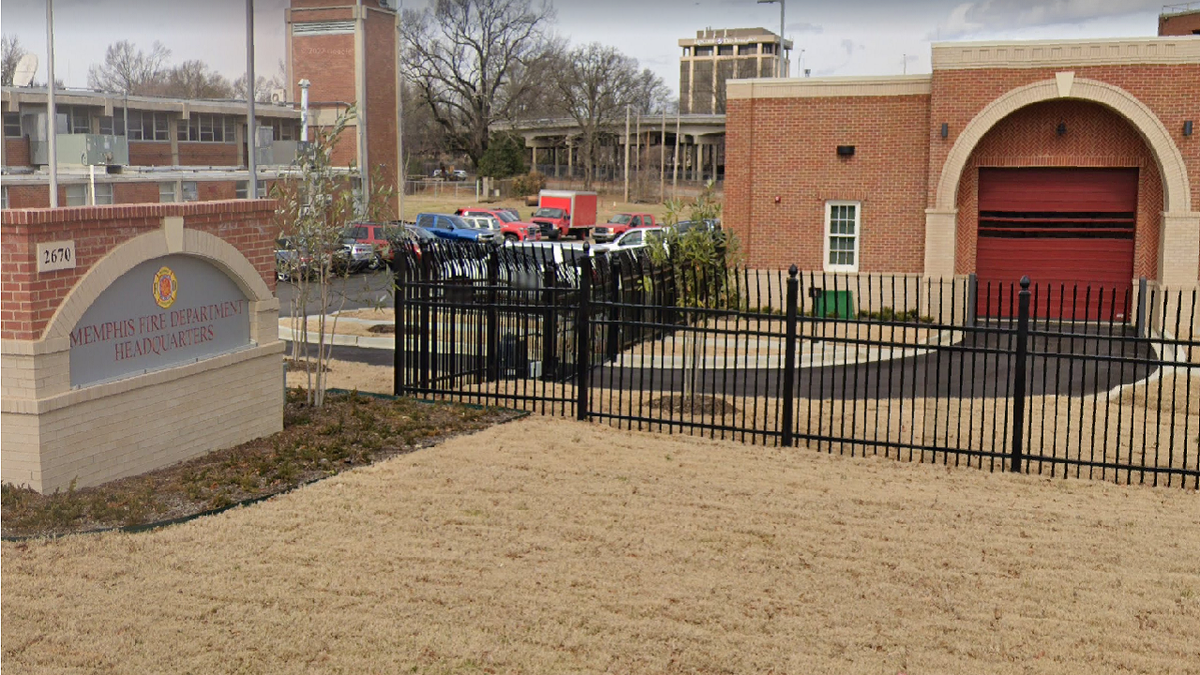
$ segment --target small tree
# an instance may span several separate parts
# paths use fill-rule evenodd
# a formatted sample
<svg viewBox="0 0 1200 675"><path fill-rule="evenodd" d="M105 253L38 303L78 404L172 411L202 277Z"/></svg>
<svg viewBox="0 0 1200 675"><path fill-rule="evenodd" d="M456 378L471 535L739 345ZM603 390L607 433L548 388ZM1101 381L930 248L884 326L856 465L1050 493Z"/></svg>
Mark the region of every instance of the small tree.
<svg viewBox="0 0 1200 675"><path fill-rule="evenodd" d="M502 134L495 137L479 161L478 172L481 176L485 176L493 178L507 178L525 173L524 153L521 145L514 136L507 134Z"/></svg>
<svg viewBox="0 0 1200 675"><path fill-rule="evenodd" d="M353 181L354 165L344 169L333 165L332 156L339 137L357 113L353 105L336 120L332 127L317 129L316 139L300 152L294 165L295 179L276 181L272 195L277 201L276 220L282 235L291 238L302 261L292 267L297 287L292 302L292 361L304 364L307 375L307 400L310 405L323 406L326 387L325 375L332 353L332 342L326 339L336 331L337 316L330 317L330 311L336 303L340 309L347 295L335 291L332 284L336 279L346 276L349 270L343 242L343 230L354 219L388 219L393 189L381 180L371 180L372 192L363 199ZM310 350L308 336L309 302L316 300L318 334L314 352Z"/></svg>
<svg viewBox="0 0 1200 675"><path fill-rule="evenodd" d="M649 254L656 267L670 269L675 289L676 305L686 309L719 309L740 308L742 300L738 295L735 284L730 283L730 274L735 273L741 262L740 243L734 233L721 230L717 224L723 206L715 195L714 183L709 181L699 196L689 203L679 200L668 200L663 238L648 239ZM712 317L712 312L696 312L700 339L685 334L683 342L685 375L683 392L685 400L692 396L698 372L697 366L706 349L704 337ZM682 234L677 228L685 211L691 224Z"/></svg>

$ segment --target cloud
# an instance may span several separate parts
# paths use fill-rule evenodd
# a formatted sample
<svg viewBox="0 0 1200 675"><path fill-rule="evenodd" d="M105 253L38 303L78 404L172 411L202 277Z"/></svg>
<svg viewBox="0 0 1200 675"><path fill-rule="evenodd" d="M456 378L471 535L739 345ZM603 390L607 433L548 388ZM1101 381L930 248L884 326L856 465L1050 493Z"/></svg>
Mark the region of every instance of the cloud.
<svg viewBox="0 0 1200 675"><path fill-rule="evenodd" d="M808 33L819 34L824 32L823 26L806 22L799 22L795 23L786 24L786 31L792 33Z"/></svg>
<svg viewBox="0 0 1200 675"><path fill-rule="evenodd" d="M1130 14L1142 11L1158 10L1162 0L975 0L954 7L929 37L942 40L953 39L985 31L993 32L1049 25L1081 24L1090 20Z"/></svg>

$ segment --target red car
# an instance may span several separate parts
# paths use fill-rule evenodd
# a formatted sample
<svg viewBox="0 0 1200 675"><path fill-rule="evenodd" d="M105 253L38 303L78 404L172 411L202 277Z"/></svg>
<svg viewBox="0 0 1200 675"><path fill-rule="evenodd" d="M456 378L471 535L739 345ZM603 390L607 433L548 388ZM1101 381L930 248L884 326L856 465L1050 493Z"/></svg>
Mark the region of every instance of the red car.
<svg viewBox="0 0 1200 675"><path fill-rule="evenodd" d="M509 209L496 209L468 207L458 209L454 214L465 217L480 216L491 216L501 224L500 231L504 239L508 241L532 241L540 239L540 232L539 228L529 223L523 222Z"/></svg>
<svg viewBox="0 0 1200 675"><path fill-rule="evenodd" d="M392 258L390 247L389 233L394 236L400 226L398 222L383 223L367 222L356 222L347 226L343 233L343 239L348 240L353 240L357 243L370 245L376 253L368 268L373 270L383 268Z"/></svg>

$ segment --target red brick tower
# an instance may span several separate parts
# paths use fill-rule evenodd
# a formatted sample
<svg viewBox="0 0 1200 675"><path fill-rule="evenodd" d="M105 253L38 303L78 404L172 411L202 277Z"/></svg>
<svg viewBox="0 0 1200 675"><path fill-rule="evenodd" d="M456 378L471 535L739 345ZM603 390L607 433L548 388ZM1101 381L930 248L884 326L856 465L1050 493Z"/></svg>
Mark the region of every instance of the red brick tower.
<svg viewBox="0 0 1200 675"><path fill-rule="evenodd" d="M341 138L334 154L336 163L366 168L363 181L369 180L372 172L378 172L378 179L396 186L398 161L397 116L397 13L395 0L291 0L286 14L287 30L288 72L293 100L300 101L299 80L309 80L310 127L329 126L351 104L358 103L358 118Z"/></svg>

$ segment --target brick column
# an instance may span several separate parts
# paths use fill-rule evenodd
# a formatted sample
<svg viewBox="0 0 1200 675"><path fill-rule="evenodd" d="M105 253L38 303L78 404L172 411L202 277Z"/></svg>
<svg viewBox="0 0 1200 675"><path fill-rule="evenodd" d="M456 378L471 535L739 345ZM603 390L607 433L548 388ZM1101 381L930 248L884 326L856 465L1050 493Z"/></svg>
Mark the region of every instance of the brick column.
<svg viewBox="0 0 1200 675"><path fill-rule="evenodd" d="M1200 273L1200 212L1180 213L1162 213L1158 276L1161 287L1174 290L1195 288L1198 283L1198 273Z"/></svg>
<svg viewBox="0 0 1200 675"><path fill-rule="evenodd" d="M924 276L928 278L939 278L948 279L954 277L955 267L957 209L932 209L926 209Z"/></svg>

